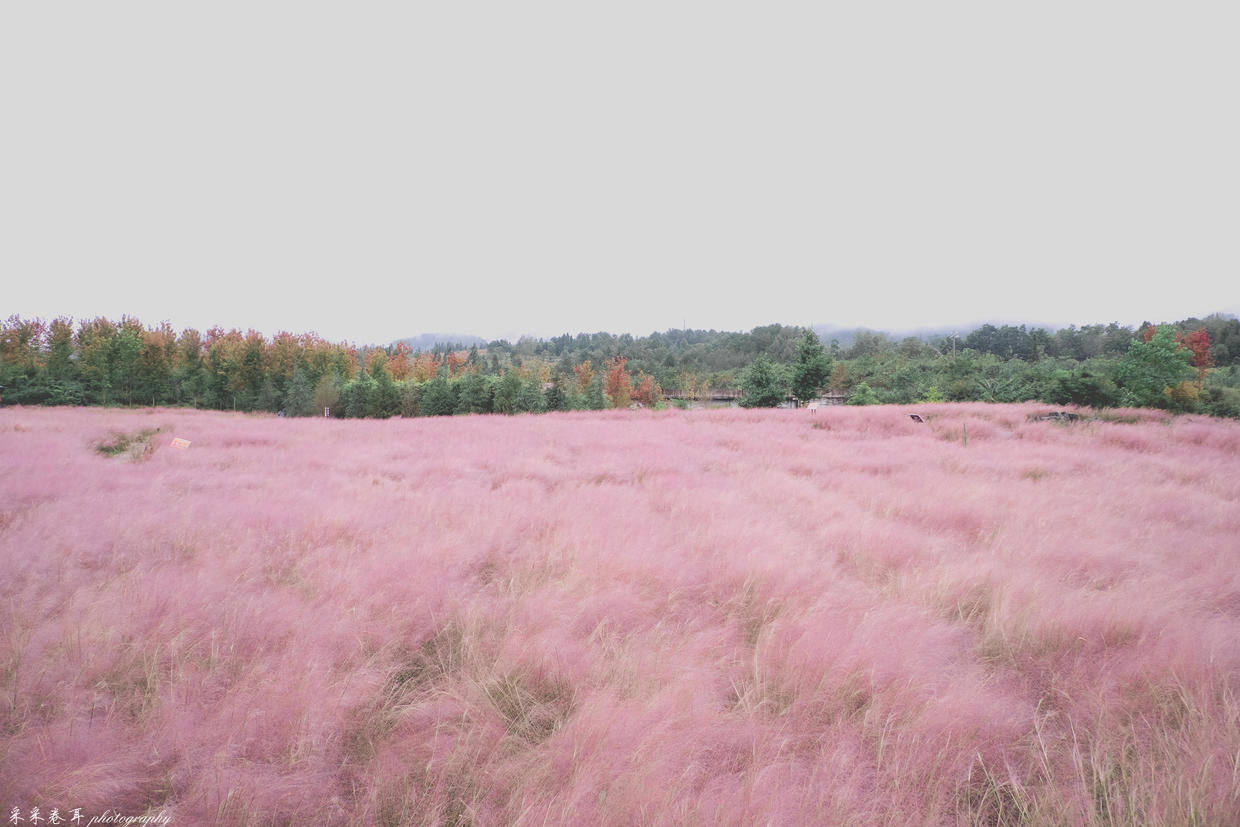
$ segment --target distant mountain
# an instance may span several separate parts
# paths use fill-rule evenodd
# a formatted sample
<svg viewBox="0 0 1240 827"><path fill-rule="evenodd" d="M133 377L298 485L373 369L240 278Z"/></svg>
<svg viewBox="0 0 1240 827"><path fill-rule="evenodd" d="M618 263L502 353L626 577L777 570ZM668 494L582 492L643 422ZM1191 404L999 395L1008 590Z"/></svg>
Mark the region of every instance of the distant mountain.
<svg viewBox="0 0 1240 827"><path fill-rule="evenodd" d="M444 333L425 333L418 336L399 339L393 345L403 342L409 346L415 352L420 350L424 351L431 350L438 345L461 345L466 348L475 345L483 346L489 341L478 336L470 334Z"/></svg>

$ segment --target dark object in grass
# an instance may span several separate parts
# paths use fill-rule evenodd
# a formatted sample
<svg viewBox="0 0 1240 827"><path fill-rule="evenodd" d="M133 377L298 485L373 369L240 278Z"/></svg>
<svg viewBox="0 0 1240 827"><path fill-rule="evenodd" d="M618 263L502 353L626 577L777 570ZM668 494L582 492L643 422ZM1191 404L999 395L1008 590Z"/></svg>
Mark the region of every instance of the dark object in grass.
<svg viewBox="0 0 1240 827"><path fill-rule="evenodd" d="M1082 418L1078 414L1062 411L1048 413L1040 416L1033 417L1033 421L1075 422Z"/></svg>
<svg viewBox="0 0 1240 827"><path fill-rule="evenodd" d="M111 457L128 452L134 460L142 459L152 454L156 446L150 439L160 432L160 428L141 430L132 434L114 433L110 442L101 442L94 447L98 453Z"/></svg>

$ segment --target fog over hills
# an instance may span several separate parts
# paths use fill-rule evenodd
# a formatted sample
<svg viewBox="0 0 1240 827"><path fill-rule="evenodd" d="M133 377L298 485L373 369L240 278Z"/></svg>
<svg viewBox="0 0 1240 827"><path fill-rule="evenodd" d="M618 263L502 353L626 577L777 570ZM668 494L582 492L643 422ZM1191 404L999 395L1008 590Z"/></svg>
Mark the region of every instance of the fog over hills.
<svg viewBox="0 0 1240 827"><path fill-rule="evenodd" d="M836 340L843 346L848 347L860 332L881 334L896 342L909 337L932 341L954 335L963 337L987 324L1000 327L1008 325L1030 329L1042 328L1052 333L1070 325L1006 318L995 318L957 325L929 325L907 328L885 328L860 325L852 326L825 324L808 325L825 342ZM391 343L405 342L413 350L429 350L438 345L461 344L465 346L484 345L491 341L505 340L514 343L523 338L545 341L556 337L527 334L506 334L489 339L475 334L457 333L425 333L402 338ZM618 336L628 333L636 338L669 331L650 331L646 333L583 330L576 333L606 332ZM1072 323L1077 327L1101 324L1106 325L1115 320L1082 320ZM1237 318L1237 314L1224 312L1201 314L1194 318L1203 319L1213 315L1226 318ZM1156 324L1171 323L1180 320L1162 317L1145 320ZM749 332L755 328L741 330L726 330L722 328L708 328L718 332ZM1141 322L1128 323L1120 320L1119 325L1137 328ZM784 324L785 328L797 325Z"/></svg>
<svg viewBox="0 0 1240 827"><path fill-rule="evenodd" d="M461 344L467 347L473 345L484 345L488 340L474 334L452 333L424 333L419 335L396 340L393 344L406 343L413 351L430 350L439 345L450 345Z"/></svg>

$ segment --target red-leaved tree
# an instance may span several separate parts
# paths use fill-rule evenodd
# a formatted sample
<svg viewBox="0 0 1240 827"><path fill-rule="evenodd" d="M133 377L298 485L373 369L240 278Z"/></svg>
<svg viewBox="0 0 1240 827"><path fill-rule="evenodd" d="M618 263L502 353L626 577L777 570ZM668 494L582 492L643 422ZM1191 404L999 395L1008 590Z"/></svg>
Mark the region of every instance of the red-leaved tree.
<svg viewBox="0 0 1240 827"><path fill-rule="evenodd" d="M1193 355L1189 363L1197 369L1198 375L1197 389L1201 390L1207 370L1215 365L1210 353L1211 341L1207 332L1203 326L1195 331L1181 336L1177 335L1176 340L1181 346L1190 350Z"/></svg>

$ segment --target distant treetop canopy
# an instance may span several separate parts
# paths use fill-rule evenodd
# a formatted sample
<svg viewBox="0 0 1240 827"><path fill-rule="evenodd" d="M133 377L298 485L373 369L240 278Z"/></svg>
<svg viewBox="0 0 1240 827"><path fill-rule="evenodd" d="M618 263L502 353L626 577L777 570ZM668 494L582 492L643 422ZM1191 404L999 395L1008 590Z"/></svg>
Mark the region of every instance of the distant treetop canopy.
<svg viewBox="0 0 1240 827"><path fill-rule="evenodd" d="M134 318L47 321L12 316L0 324L0 378L5 404L181 405L239 411L286 411L289 415L382 416L590 409L606 407L724 404L733 397L746 406L804 404L825 393L860 404L979 400L1000 402L1038 399L1056 404L1143 405L1240 417L1240 319L1217 314L1158 327L1147 323L1135 329L1114 323L1050 329L986 324L968 331L891 339L886 333L868 330L836 331L829 341L808 328L771 324L748 331L670 330L639 337L598 333L490 341L464 334L428 334L377 347L334 343L312 334L280 333L270 339L255 331L173 329L167 322L149 328Z"/></svg>

